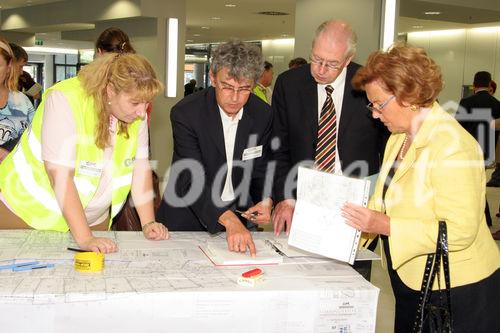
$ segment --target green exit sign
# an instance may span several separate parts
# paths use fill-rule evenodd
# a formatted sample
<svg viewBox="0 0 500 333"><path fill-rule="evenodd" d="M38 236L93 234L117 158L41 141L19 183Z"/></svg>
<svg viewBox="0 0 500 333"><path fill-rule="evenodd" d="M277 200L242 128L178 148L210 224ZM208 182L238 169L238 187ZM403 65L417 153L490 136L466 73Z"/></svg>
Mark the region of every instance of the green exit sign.
<svg viewBox="0 0 500 333"><path fill-rule="evenodd" d="M40 39L35 39L35 45L39 46L43 46L44 41Z"/></svg>

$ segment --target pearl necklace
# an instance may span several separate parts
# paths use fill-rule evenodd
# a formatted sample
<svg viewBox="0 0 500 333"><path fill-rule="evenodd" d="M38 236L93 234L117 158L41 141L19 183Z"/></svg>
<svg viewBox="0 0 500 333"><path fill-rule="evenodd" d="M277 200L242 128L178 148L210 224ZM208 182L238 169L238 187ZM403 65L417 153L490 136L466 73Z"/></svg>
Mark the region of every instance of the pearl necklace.
<svg viewBox="0 0 500 333"><path fill-rule="evenodd" d="M408 140L408 135L405 135L405 138L401 147L400 153L399 154L399 158L402 160L404 157L405 156L404 151L405 151Z"/></svg>

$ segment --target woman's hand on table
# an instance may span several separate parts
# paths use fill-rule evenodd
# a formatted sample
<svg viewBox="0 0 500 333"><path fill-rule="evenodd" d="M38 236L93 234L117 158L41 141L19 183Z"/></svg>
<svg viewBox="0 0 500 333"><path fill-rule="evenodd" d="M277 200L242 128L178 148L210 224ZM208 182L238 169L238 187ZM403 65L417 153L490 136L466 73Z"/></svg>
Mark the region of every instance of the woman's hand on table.
<svg viewBox="0 0 500 333"><path fill-rule="evenodd" d="M345 203L341 210L341 214L347 224L365 233L385 235L390 236L390 217L385 214L379 212L362 206L351 203Z"/></svg>
<svg viewBox="0 0 500 333"><path fill-rule="evenodd" d="M92 236L82 242L78 242L78 244L82 250L90 251L100 253L110 253L117 252L118 248L115 242L108 238Z"/></svg>
<svg viewBox="0 0 500 333"><path fill-rule="evenodd" d="M142 230L145 237L150 240L164 240L169 238L169 234L168 230L163 224L158 222L153 221L148 223L147 223L142 226Z"/></svg>

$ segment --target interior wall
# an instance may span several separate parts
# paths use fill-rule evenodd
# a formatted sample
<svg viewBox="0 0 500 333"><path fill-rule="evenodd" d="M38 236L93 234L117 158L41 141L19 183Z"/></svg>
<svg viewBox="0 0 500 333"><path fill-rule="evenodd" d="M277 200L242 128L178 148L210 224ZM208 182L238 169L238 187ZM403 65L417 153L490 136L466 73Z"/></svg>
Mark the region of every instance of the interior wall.
<svg viewBox="0 0 500 333"><path fill-rule="evenodd" d="M274 83L278 75L284 71L288 70L288 64L290 60L294 58L294 39L278 39L274 40L262 40L262 52L265 59L266 60L273 64L273 73L274 71L273 82L271 88L274 87Z"/></svg>
<svg viewBox="0 0 500 333"><path fill-rule="evenodd" d="M462 85L471 85L472 83L474 74L478 71L487 71L491 73L494 81L500 84L500 29L491 28L489 29L465 29L411 33L408 34L408 43L424 48L428 53L441 68L443 75L445 86L439 97L441 104L444 104L449 101L457 103L461 100ZM497 89L495 96L498 100L500 97L500 90Z"/></svg>
<svg viewBox="0 0 500 333"><path fill-rule="evenodd" d="M301 56L308 59L311 49L311 45L316 28L323 22L330 19L338 19L347 21L351 24L358 37L358 48L355 61L359 63L364 63L370 53L379 48L381 21L381 16L382 0L358 0L354 1L336 0L297 0L296 4L295 25L295 46L294 55L297 57Z"/></svg>

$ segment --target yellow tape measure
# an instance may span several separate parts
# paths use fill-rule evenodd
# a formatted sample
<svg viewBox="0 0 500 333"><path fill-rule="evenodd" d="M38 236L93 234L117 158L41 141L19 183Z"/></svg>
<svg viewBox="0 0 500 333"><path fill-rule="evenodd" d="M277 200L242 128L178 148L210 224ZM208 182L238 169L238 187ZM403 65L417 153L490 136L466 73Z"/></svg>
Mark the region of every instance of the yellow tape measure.
<svg viewBox="0 0 500 333"><path fill-rule="evenodd" d="M74 261L74 266L76 271L81 272L99 272L103 270L104 264L104 254L100 253L90 252L83 252L75 254Z"/></svg>

